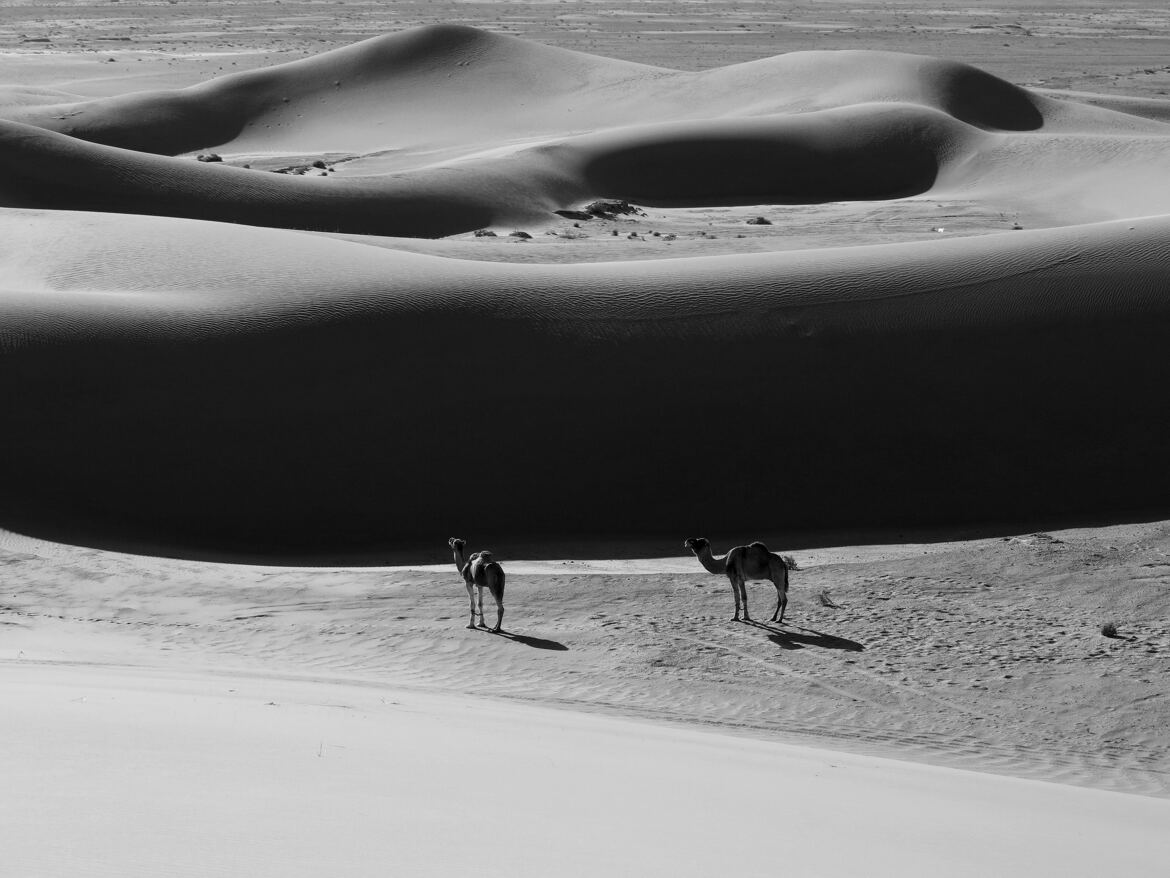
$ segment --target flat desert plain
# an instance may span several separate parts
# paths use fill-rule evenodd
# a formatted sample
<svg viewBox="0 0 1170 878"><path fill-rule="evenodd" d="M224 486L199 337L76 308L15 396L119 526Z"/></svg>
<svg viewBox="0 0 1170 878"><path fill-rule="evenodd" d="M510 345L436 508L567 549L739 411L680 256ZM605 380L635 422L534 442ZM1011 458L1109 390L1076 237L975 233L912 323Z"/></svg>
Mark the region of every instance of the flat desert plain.
<svg viewBox="0 0 1170 878"><path fill-rule="evenodd" d="M1 875L996 875L1160 874L1170 860L1170 469L1164 388L1170 384L1170 12L1084 3L380 3L120 2L0 7L0 459ZM718 553L760 539L792 560L784 621L772 582L747 582L749 621L732 621L732 586L682 547L705 535ZM478 627L446 539L493 550L507 574L502 631Z"/></svg>

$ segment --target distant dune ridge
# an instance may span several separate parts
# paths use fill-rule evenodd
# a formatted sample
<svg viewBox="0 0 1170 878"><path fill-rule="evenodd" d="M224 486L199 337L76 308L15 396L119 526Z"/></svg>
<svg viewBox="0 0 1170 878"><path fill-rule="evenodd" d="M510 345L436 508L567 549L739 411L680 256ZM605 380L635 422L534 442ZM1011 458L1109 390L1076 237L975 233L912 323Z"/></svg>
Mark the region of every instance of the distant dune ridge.
<svg viewBox="0 0 1170 878"><path fill-rule="evenodd" d="M181 89L73 103L15 88L0 95L0 386L11 416L0 443L0 526L81 540L136 540L158 547L289 551L428 537L449 530L668 533L976 520L1165 508L1170 480L1163 458L1170 425L1157 391L1170 376L1170 126L1155 101L1101 105L1027 91L962 63L877 52L805 52L699 73L685 73L567 52L460 26L393 34L308 59ZM510 265L424 256L287 230L430 237L523 223L536 227L593 198L623 198L658 208L876 200L928 195L1026 207L1051 228L910 244L618 264ZM177 156L211 148L227 157L345 155L334 176L291 176ZM466 498L469 475L488 502Z"/></svg>
<svg viewBox="0 0 1170 878"><path fill-rule="evenodd" d="M885 52L800 52L695 74L593 57L462 26L432 26L381 37L300 61L221 77L197 86L73 103L30 104L26 90L0 100L0 118L67 135L68 140L10 125L0 125L0 159L19 170L0 187L0 206L129 212L349 233L430 237L540 219L592 197L625 197L656 205L798 203L895 198L934 190L958 197L1008 193L1017 200L1054 201L1050 188L1076 186L1076 221L1158 213L1170 197L1166 185L1149 194L1149 178L1170 176L1164 141L1170 127L1152 118L1034 94L965 64ZM338 152L357 158L335 179L298 178L149 158L211 148L238 154ZM1102 155L1145 180L1128 187L1100 164Z"/></svg>

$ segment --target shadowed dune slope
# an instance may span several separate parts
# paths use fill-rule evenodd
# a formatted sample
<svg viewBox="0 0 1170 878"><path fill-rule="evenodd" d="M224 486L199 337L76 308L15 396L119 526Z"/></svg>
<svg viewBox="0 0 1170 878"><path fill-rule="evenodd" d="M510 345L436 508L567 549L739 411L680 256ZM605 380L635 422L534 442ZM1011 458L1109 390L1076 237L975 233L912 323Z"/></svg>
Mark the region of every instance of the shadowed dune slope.
<svg viewBox="0 0 1170 878"><path fill-rule="evenodd" d="M133 538L159 547L301 551L457 531L674 533L918 521L931 523L1165 507L1170 478L1163 464L1168 415L1150 391L1168 381L1170 220L1165 218L907 245L629 264L517 266L443 260L293 233L169 219L4 211L0 243L0 390L14 415L0 440L0 525L89 543Z"/></svg>
<svg viewBox="0 0 1170 878"><path fill-rule="evenodd" d="M109 211L131 214L163 215L292 228L403 236L434 237L484 226L498 218L531 214L537 206L553 210L530 181L498 179L490 169L472 179L444 182L431 174L408 179L391 177L359 182L255 172L240 168L206 164L97 145L18 123L0 123L0 161L11 162L15 171L0 183L0 205L8 207Z"/></svg>
<svg viewBox="0 0 1170 878"><path fill-rule="evenodd" d="M500 223L551 219L553 210L590 198L621 194L651 205L794 203L893 198L928 191L947 155L963 150L980 133L940 113L909 105L870 105L842 110L748 120L710 121L634 127L572 138L554 145L400 175L331 179L264 173L101 146L17 123L0 122L0 162L17 169L0 183L0 205L11 207L109 211L206 219L291 228L401 236L440 236Z"/></svg>
<svg viewBox="0 0 1170 878"><path fill-rule="evenodd" d="M679 207L882 200L919 195L969 199L1027 211L1047 226L1170 212L1170 138L1136 135L986 133L940 112L914 104L875 103L798 114L636 125L583 134L517 150L497 150L464 160L395 173L320 177L275 174L103 146L19 123L0 122L0 161L11 170L0 183L0 206L146 214L318 231L406 237L440 237L488 226L539 225L558 219L553 212L597 198L626 198L648 206Z"/></svg>

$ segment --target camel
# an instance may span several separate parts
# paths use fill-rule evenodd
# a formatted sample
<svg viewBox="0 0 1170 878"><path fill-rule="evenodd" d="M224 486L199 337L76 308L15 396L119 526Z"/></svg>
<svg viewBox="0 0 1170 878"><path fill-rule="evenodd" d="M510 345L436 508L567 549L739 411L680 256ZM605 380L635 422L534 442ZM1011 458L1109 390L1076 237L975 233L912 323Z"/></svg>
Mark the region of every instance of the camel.
<svg viewBox="0 0 1170 878"><path fill-rule="evenodd" d="M707 571L716 574L725 574L731 582L735 600L735 615L731 621L740 621L741 605L743 621L750 621L745 581L770 580L777 590L777 606L770 621L782 623L787 604L788 580L789 569L796 566L792 558L771 553L762 542L754 542L747 546L735 546L722 558L713 557L707 538L688 538L683 546L693 552Z"/></svg>
<svg viewBox="0 0 1170 878"><path fill-rule="evenodd" d="M500 633L504 610L503 599L505 584L505 574L500 564L494 560L491 551L476 552L468 558L465 557L466 540L451 537L448 542L453 551L455 564L464 580L469 595L471 618L467 628L476 629L476 606L473 588L479 588L478 601L479 627L487 627L483 614L483 592L485 587L489 590L497 605L497 621L495 627L490 630L494 633Z"/></svg>

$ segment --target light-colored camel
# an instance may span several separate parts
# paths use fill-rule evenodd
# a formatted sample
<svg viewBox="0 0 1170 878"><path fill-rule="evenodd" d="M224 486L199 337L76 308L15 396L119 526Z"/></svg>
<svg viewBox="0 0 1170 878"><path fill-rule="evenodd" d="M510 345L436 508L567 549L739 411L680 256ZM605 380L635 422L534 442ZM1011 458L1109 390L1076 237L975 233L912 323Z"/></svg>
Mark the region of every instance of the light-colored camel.
<svg viewBox="0 0 1170 878"><path fill-rule="evenodd" d="M714 574L725 574L731 582L735 600L735 615L732 621L740 621L741 605L743 621L751 621L748 610L745 581L770 580L777 590L777 606L770 621L782 623L788 599L789 569L796 566L791 558L773 553L761 542L754 542L749 545L733 547L725 556L718 558L712 555L709 541L704 538L688 538L683 545L695 554L705 569Z"/></svg>
<svg viewBox="0 0 1170 878"><path fill-rule="evenodd" d="M473 589L478 587L478 614L480 619L479 626L486 627L483 614L483 592L486 587L497 604L497 621L495 627L490 630L494 633L500 632L504 610L503 602L505 582L505 576L502 566L494 560L490 551L481 551L466 557L466 540L451 537L448 542L453 551L455 564L465 582L469 597L471 618L468 626L469 630L476 628L476 603Z"/></svg>

